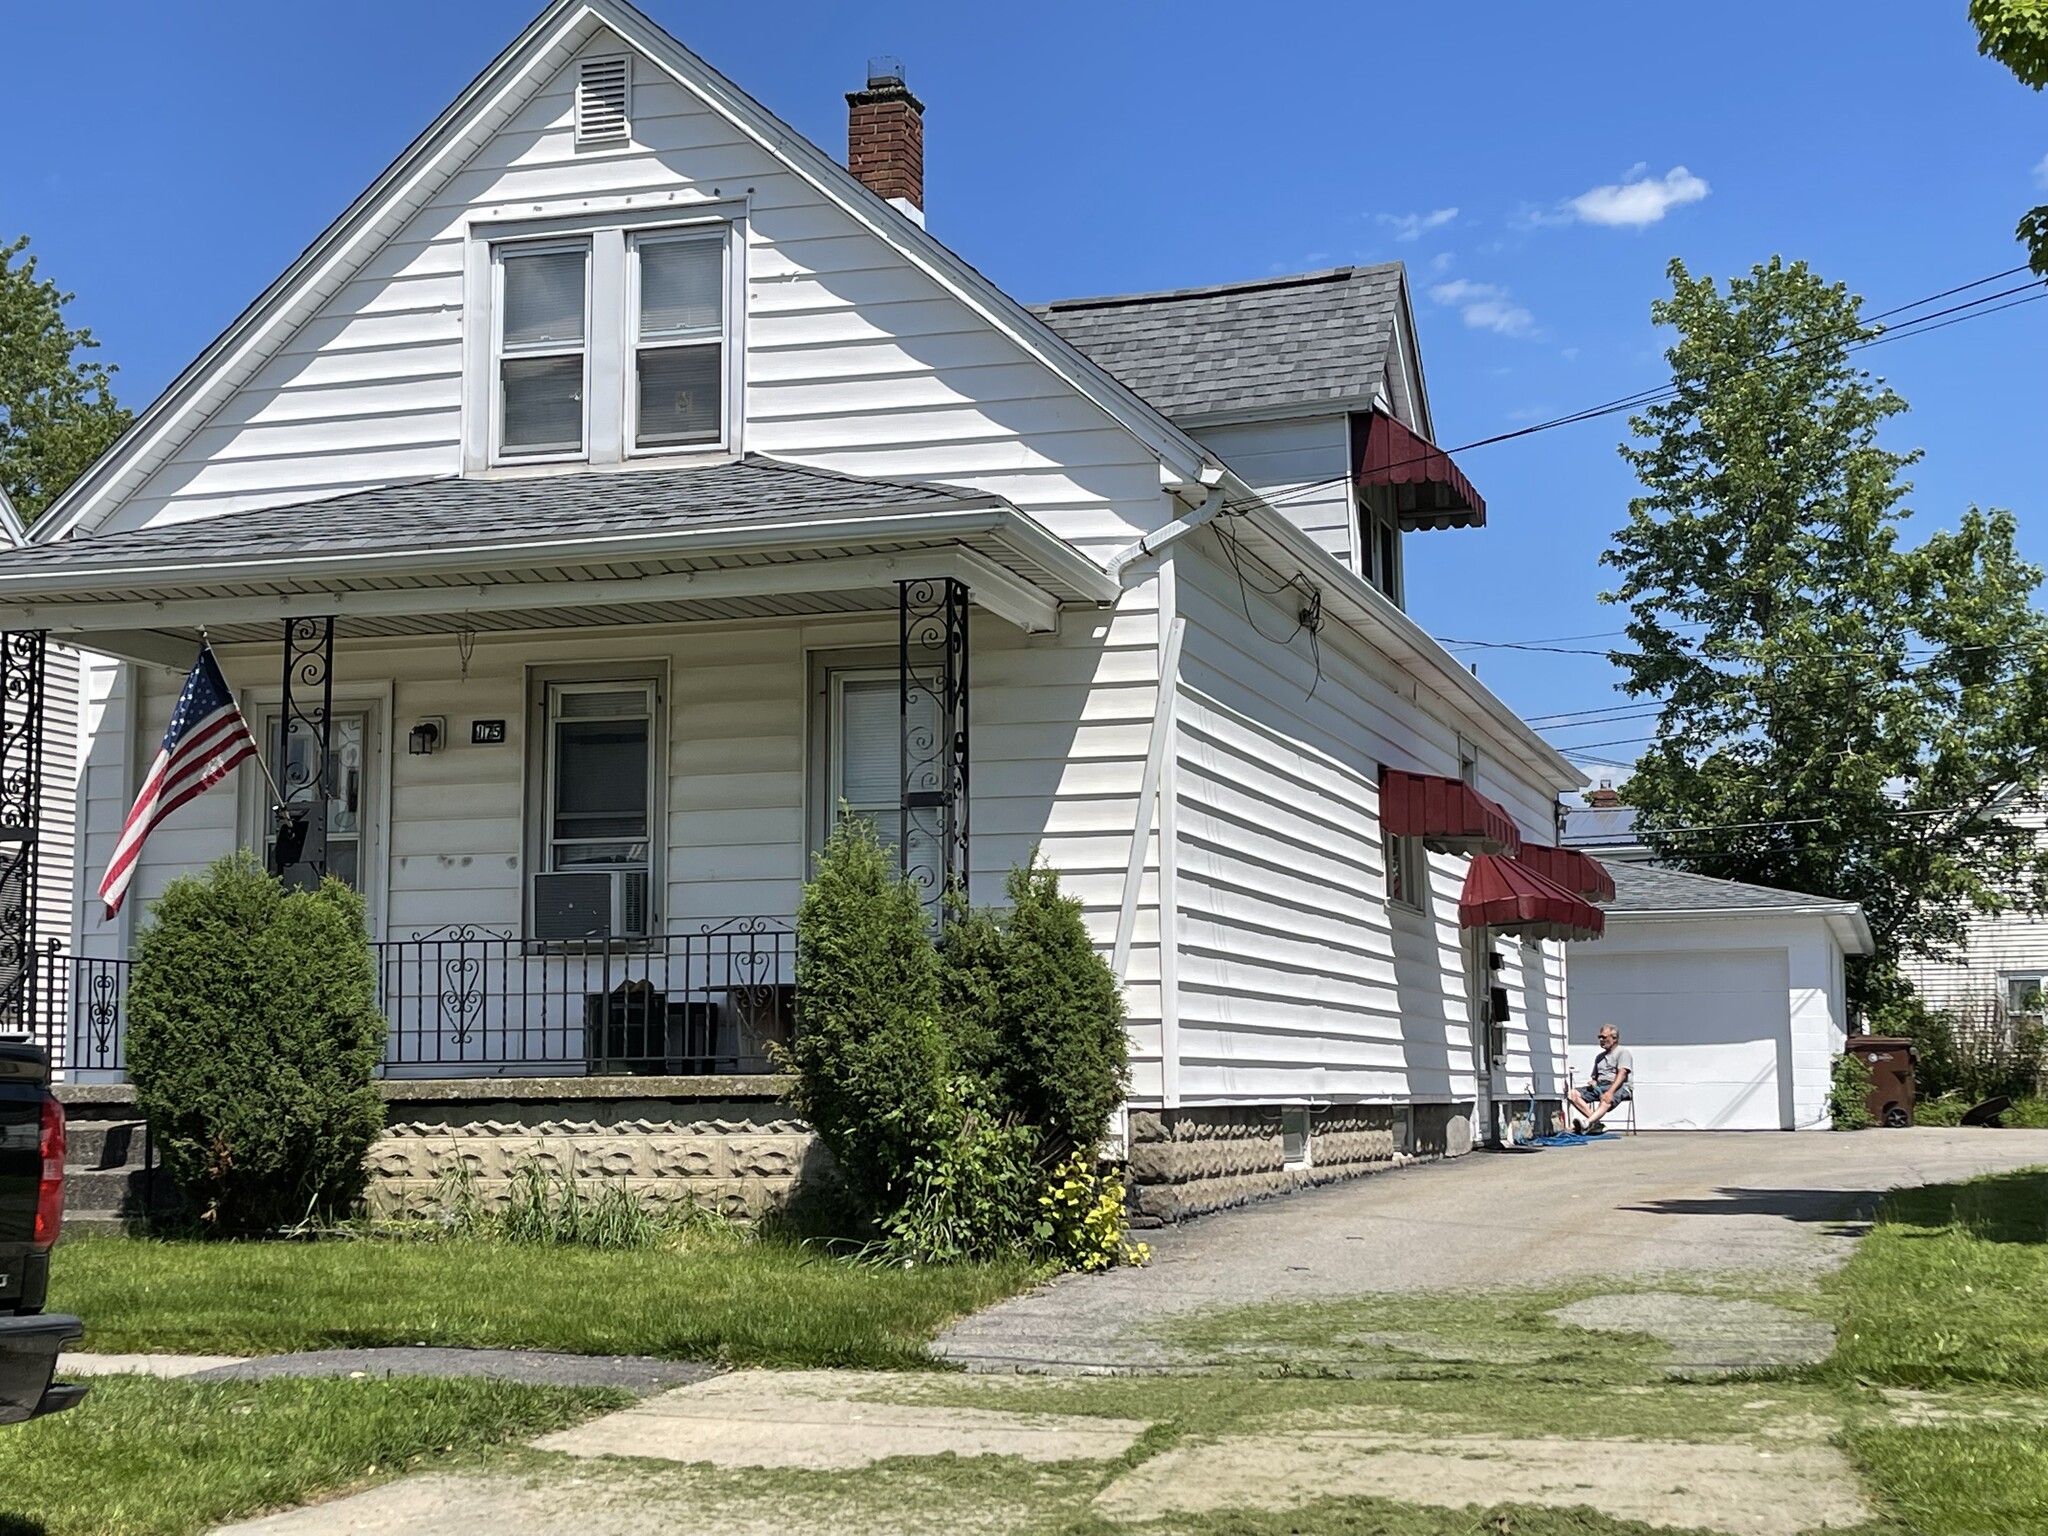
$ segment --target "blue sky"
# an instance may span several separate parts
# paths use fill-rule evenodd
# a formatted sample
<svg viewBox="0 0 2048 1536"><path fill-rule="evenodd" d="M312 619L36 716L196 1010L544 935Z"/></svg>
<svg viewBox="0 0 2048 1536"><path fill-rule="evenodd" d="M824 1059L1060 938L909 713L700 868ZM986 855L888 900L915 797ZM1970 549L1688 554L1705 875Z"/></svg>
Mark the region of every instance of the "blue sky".
<svg viewBox="0 0 2048 1536"><path fill-rule="evenodd" d="M844 152L844 102L873 53L895 53L927 106L928 206L932 230L1022 300L1210 283L1349 262L1409 262L1440 440L1454 446L1662 382L1661 343L1647 320L1671 256L1720 275L1781 253L1848 283L1880 310L2016 265L2015 218L2048 194L2048 104L1977 53L1961 0L1725 0L1713 7L1471 0L1459 6L1038 3L1028 8L911 4L710 6L643 0L654 18L821 145ZM269 281L532 16L528 0L357 0L326 6L197 0L4 0L10 137L0 153L0 239L24 231L121 370L122 398L139 408ZM1460 461L1489 501L1490 526L1410 538L1410 609L1437 635L1542 642L1617 629L1597 561L1632 491L1613 418L1471 452ZM1921 449L1913 528L1948 526L1970 502L2016 509L2030 557L2048 562L2048 524L2038 518L2048 403L2048 303L1873 350L1868 358L1913 404L1891 441ZM1472 650L1484 678L1529 717L1611 705L1613 672L1600 657ZM1585 760L1629 760L1632 725L1552 733Z"/></svg>

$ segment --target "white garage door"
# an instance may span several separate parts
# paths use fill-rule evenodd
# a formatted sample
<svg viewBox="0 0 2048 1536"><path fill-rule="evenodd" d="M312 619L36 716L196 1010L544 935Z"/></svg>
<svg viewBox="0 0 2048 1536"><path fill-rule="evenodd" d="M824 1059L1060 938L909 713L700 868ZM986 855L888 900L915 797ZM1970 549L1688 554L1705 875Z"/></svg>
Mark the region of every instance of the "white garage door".
<svg viewBox="0 0 2048 1536"><path fill-rule="evenodd" d="M1634 1056L1638 1080L1638 1125L1643 1129L1788 1129L1792 1127L1788 958L1784 950L1707 952L1598 953L1595 945L1569 957L1569 997L1573 1082L1586 1079L1600 1026L1614 1023Z"/></svg>

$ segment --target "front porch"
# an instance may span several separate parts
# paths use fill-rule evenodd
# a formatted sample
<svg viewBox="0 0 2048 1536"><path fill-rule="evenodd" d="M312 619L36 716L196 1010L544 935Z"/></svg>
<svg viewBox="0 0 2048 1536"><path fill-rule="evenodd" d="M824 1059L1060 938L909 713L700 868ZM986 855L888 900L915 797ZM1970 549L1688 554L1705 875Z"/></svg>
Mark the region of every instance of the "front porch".
<svg viewBox="0 0 2048 1536"><path fill-rule="evenodd" d="M772 1071L795 1015L794 913L810 857L842 807L875 818L929 898L1005 868L1055 828L1058 788L1037 768L1028 798L1007 783L999 833L977 862L970 826L976 762L1008 774L1018 758L1064 760L1081 725L1110 626L1092 617L1061 632L1062 610L1108 607L1118 589L1102 571L1007 503L750 461L707 468L433 483L0 554L0 623L26 657L53 638L119 659L81 779L78 896L56 923L27 896L12 917L23 956L0 1004L49 1047L73 1083L119 1080L137 922L166 882L238 847L255 849L289 884L338 875L365 894L387 1035L385 1079L747 1076ZM111 921L90 896L201 639L209 641L265 756L173 814L146 844L129 904ZM973 744L970 659L999 702L987 721L1009 738L991 754ZM34 739L33 689L3 705L18 740Z"/></svg>

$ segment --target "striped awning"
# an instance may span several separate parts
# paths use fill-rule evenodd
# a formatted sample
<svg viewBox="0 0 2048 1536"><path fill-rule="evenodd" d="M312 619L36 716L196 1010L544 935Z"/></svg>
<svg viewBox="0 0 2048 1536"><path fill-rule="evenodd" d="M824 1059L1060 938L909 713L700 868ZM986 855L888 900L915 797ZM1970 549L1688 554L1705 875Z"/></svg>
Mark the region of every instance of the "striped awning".
<svg viewBox="0 0 2048 1536"><path fill-rule="evenodd" d="M1550 846L1525 842L1515 856L1517 860L1562 887L1591 901L1612 901L1617 893L1613 877L1598 860L1576 848Z"/></svg>
<svg viewBox="0 0 2048 1536"><path fill-rule="evenodd" d="M1380 814L1383 831L1394 835L1419 837L1432 851L1469 854L1513 854L1522 844L1517 826L1505 809L1461 780L1382 767L1380 775Z"/></svg>

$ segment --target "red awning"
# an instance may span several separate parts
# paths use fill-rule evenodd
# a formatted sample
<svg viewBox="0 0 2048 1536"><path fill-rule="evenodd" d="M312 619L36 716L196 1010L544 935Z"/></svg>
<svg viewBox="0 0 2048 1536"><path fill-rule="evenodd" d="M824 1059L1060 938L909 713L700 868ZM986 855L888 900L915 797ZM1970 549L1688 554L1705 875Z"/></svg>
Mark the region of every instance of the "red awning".
<svg viewBox="0 0 2048 1536"><path fill-rule="evenodd" d="M1612 876L1596 859L1578 849L1525 843L1514 857L1551 881L1591 901L1612 901L1617 891Z"/></svg>
<svg viewBox="0 0 2048 1536"><path fill-rule="evenodd" d="M1459 779L1421 774L1383 767L1380 774L1380 814L1383 831L1396 835L1420 837L1432 851L1471 854L1512 854L1522 843L1514 820L1502 807Z"/></svg>
<svg viewBox="0 0 2048 1536"><path fill-rule="evenodd" d="M1361 487L1391 487L1400 528L1407 530L1485 525L1485 502L1446 453L1423 439L1392 415L1376 410L1352 418L1357 483Z"/></svg>
<svg viewBox="0 0 2048 1536"><path fill-rule="evenodd" d="M1572 940L1598 939L1604 932L1605 912L1515 859L1483 855L1473 858L1460 898L1460 921L1463 928L1483 927L1526 938Z"/></svg>

